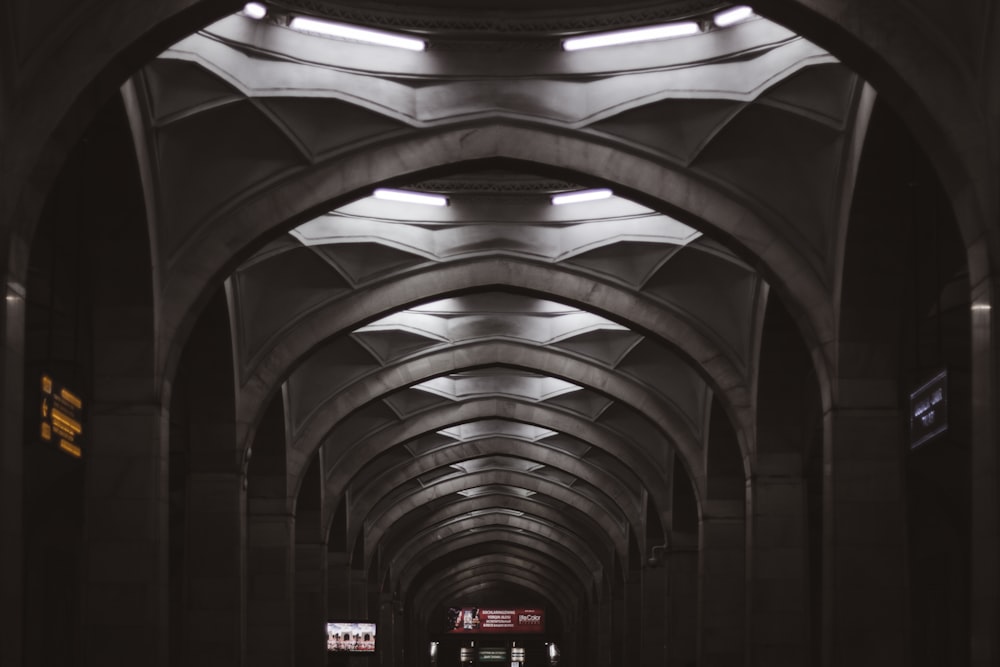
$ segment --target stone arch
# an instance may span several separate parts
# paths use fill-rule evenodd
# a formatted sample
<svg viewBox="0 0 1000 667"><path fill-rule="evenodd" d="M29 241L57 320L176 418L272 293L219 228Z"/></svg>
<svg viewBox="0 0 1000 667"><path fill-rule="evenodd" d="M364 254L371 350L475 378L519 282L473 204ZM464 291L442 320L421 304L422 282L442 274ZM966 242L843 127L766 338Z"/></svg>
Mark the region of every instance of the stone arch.
<svg viewBox="0 0 1000 667"><path fill-rule="evenodd" d="M331 503L340 496L350 479L372 458L379 453L422 434L466 422L492 418L500 418L532 424L560 432L570 432L596 447L602 449L623 460L639 477L654 496L662 496L664 473L655 476L655 461L645 457L635 457L632 448L618 437L588 421L554 409L509 399L495 399L491 398L467 401L428 412L404 424L377 431L364 440L356 443L340 458L330 457L330 471L326 479L328 498ZM658 500L667 507L666 499L662 497Z"/></svg>
<svg viewBox="0 0 1000 667"><path fill-rule="evenodd" d="M698 445L686 432L686 426L661 406L662 400L631 381L623 378L597 364L559 352L521 343L490 341L451 346L446 350L416 356L367 376L340 391L319 410L293 446L304 454L315 450L329 431L354 410L381 395L446 372L456 372L493 364L545 372L609 395L653 417L654 422L682 453L690 470L701 471Z"/></svg>
<svg viewBox="0 0 1000 667"><path fill-rule="evenodd" d="M633 522L639 519L638 509L639 503L635 493L622 482L607 472L582 460L548 448L543 448L527 441L508 437L489 437L454 445L434 455L426 455L403 466L398 466L379 476L376 482L369 484L355 492L350 493L352 512L367 519L382 501L387 491L401 486L433 470L483 456L507 456L541 463L569 473L581 479L600 491L613 501L621 513ZM369 529L374 539L379 535L372 523Z"/></svg>

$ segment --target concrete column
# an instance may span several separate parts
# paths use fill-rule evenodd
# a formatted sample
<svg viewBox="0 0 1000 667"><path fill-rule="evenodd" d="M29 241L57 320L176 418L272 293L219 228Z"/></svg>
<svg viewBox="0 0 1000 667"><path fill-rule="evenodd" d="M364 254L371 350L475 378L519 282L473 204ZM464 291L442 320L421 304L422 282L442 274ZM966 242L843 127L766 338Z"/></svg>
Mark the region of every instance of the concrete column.
<svg viewBox="0 0 1000 667"><path fill-rule="evenodd" d="M760 474L747 484L747 505L749 521L747 528L747 570L748 576L747 623L750 664L771 667L798 667L809 663L809 621L805 485L800 474L791 471L788 475ZM767 463L761 463L761 467L767 469Z"/></svg>
<svg viewBox="0 0 1000 667"><path fill-rule="evenodd" d="M406 664L404 657L405 653L403 649L405 640L403 630L402 615L403 605L394 599L392 593L381 593L378 597L378 639L379 647L378 664L387 667Z"/></svg>
<svg viewBox="0 0 1000 667"><path fill-rule="evenodd" d="M996 407L1000 399L997 340L993 332L997 328L993 316L993 306L999 307L994 279L987 279L972 289L972 411L973 433L971 445L971 562L970 566L971 611L971 660L973 667L984 667L1000 664L1000 535L1000 456L997 445L999 414Z"/></svg>
<svg viewBox="0 0 1000 667"><path fill-rule="evenodd" d="M906 558L906 516L902 457L906 449L900 439L901 417L895 409L838 409L828 416L831 434L824 454L823 617L823 665L842 667L901 667L908 664L906 633L908 608Z"/></svg>
<svg viewBox="0 0 1000 667"><path fill-rule="evenodd" d="M245 591L244 578L245 499L243 493L242 477L234 461L229 464L230 472L191 472L187 481L188 503L184 593L185 655L178 665L216 667L222 665L240 666L244 664Z"/></svg>
<svg viewBox="0 0 1000 667"><path fill-rule="evenodd" d="M596 607L594 628L592 635L596 644L592 664L600 666L614 664L617 658L614 654L615 646L613 641L614 607L611 597L612 593L606 592Z"/></svg>
<svg viewBox="0 0 1000 667"><path fill-rule="evenodd" d="M327 606L329 619L347 619L351 616L350 599L350 566L347 554L340 552L328 552L327 557Z"/></svg>
<svg viewBox="0 0 1000 667"><path fill-rule="evenodd" d="M23 471L22 450L24 347L24 289L20 285L7 282L5 290L5 301L0 307L0 331L4 337L0 349L0 449L0 628L0 664L19 666L22 659L22 489Z"/></svg>
<svg viewBox="0 0 1000 667"><path fill-rule="evenodd" d="M95 404L91 413L91 442L85 468L85 544L82 604L83 665L97 667L134 666L139 664L165 667L168 657L167 562L166 418L160 405L122 403Z"/></svg>
<svg viewBox="0 0 1000 667"><path fill-rule="evenodd" d="M610 638L612 664L628 664L626 648L626 631L627 619L625 583L616 582L613 588L609 606L610 614L610 625L611 629Z"/></svg>
<svg viewBox="0 0 1000 667"><path fill-rule="evenodd" d="M661 561L657 567L645 567L642 571L642 582L640 588L642 611L642 628L641 651L639 663L642 667L661 667L667 660L668 638L667 591L668 569L661 556Z"/></svg>
<svg viewBox="0 0 1000 667"><path fill-rule="evenodd" d="M698 664L702 667L734 667L743 665L745 658L745 543L745 524L742 504L717 501L704 503L699 533L699 601Z"/></svg>
<svg viewBox="0 0 1000 667"><path fill-rule="evenodd" d="M327 544L296 543L295 556L295 607L296 611L295 626L297 667L325 667L327 660L326 638L327 606Z"/></svg>
<svg viewBox="0 0 1000 667"><path fill-rule="evenodd" d="M643 637L647 634L645 625L651 621L645 614L642 585L641 571L636 570L628 572L629 580L624 584L625 620L625 625L623 629L624 641L624 664L636 665L640 663Z"/></svg>
<svg viewBox="0 0 1000 667"><path fill-rule="evenodd" d="M368 613L369 607L369 584L366 573L351 566L348 573L349 589L349 609L352 617L361 618L365 617Z"/></svg>
<svg viewBox="0 0 1000 667"><path fill-rule="evenodd" d="M247 666L252 667L293 667L295 663L294 612L295 517L274 507L271 514L251 506L248 516L247 543Z"/></svg>
<svg viewBox="0 0 1000 667"><path fill-rule="evenodd" d="M698 641L698 573L699 551L693 547L684 548L674 547L663 555L663 559L668 578L667 633L667 666L672 667L695 667L697 659Z"/></svg>

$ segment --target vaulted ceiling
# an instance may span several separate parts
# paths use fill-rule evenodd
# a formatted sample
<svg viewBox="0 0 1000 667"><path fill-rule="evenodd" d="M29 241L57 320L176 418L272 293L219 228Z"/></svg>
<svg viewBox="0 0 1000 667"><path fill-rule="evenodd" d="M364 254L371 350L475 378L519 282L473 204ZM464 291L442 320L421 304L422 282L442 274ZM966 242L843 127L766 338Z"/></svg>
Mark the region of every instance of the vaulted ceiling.
<svg viewBox="0 0 1000 667"><path fill-rule="evenodd" d="M672 504L680 492L703 503L713 460L727 460L746 473L753 447L752 407L759 345L767 299L784 294L819 342L832 319L831 298L868 89L859 78L818 47L759 16L724 28L710 24L719 3L677 2L570 18L581 3L484 3L436 2L396 12L363 3L274 3L263 20L234 14L177 43L133 77L125 91L141 150L159 277L167 294L166 329L191 327L188 314L211 291L225 288L231 317L237 409L248 447L269 405L283 407L285 470L291 503L312 465L324 487L321 517L358 566L401 595L430 607L535 579L543 601L568 620L661 539L672 540ZM702 32L688 37L571 54L559 46L566 35L679 18L701 20ZM305 13L401 30L429 40L423 52L402 51L292 30L287 18ZM709 455L711 411L723 411L735 434L724 453ZM373 191L384 186L446 198L444 207L382 200ZM552 205L553 195L609 185L613 196L587 203Z"/></svg>

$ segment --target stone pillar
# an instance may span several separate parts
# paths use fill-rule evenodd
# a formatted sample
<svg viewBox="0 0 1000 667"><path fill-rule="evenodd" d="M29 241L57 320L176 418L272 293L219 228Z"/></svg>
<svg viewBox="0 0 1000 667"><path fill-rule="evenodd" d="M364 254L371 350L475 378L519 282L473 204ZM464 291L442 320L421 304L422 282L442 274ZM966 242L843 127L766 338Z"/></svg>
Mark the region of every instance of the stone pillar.
<svg viewBox="0 0 1000 667"><path fill-rule="evenodd" d="M660 667L667 662L668 639L667 590L668 568L662 556L658 566L647 566L642 571L642 582L640 588L642 609L641 650L639 664L643 667Z"/></svg>
<svg viewBox="0 0 1000 667"><path fill-rule="evenodd" d="M997 300L997 290L993 283L995 279L987 278L972 289L972 411L973 433L971 445L971 567L970 571L971 605L971 662L974 667L984 667L1000 664L1000 574L997 567L1000 562L1000 459L997 444L999 414L996 407L1000 398L997 369L1000 365L992 307Z"/></svg>
<svg viewBox="0 0 1000 667"><path fill-rule="evenodd" d="M294 516L278 507L256 508L251 504L248 514L247 543L247 666L252 667L293 667L295 663L294 608L295 523ZM285 501L275 501L282 506Z"/></svg>
<svg viewBox="0 0 1000 667"><path fill-rule="evenodd" d="M131 403L123 399L116 402L95 403L91 412L91 442L85 468L85 544L82 602L83 665L98 667L134 666L140 664L165 667L168 657L167 568L166 418L160 404ZM129 394L130 385L124 379L119 383L122 395Z"/></svg>
<svg viewBox="0 0 1000 667"><path fill-rule="evenodd" d="M295 627L297 667L325 667L327 660L326 638L327 606L327 545L323 543L300 543L296 544L295 559Z"/></svg>
<svg viewBox="0 0 1000 667"><path fill-rule="evenodd" d="M824 454L823 617L823 665L833 667L901 667L907 664L906 620L908 613L906 558L906 513L902 459L905 449L900 439L901 417L895 409L837 409L828 417L830 434Z"/></svg>
<svg viewBox="0 0 1000 667"><path fill-rule="evenodd" d="M369 583L365 572L352 566L349 569L348 579L349 583L349 609L352 617L363 618L368 614L369 606Z"/></svg>
<svg viewBox="0 0 1000 667"><path fill-rule="evenodd" d="M350 568L348 555L342 552L328 552L327 557L327 606L329 619L347 619L351 616L350 599Z"/></svg>
<svg viewBox="0 0 1000 667"><path fill-rule="evenodd" d="M612 664L627 664L626 639L627 611L625 601L626 591L624 582L617 582L613 585L609 608L610 612L610 625L611 629L610 638Z"/></svg>
<svg viewBox="0 0 1000 667"><path fill-rule="evenodd" d="M625 610L624 617L625 625L623 629L624 643L623 647L625 664L632 665L640 664L643 638L646 634L646 624L651 621L645 614L641 570L628 571L629 580L624 584L624 596Z"/></svg>
<svg viewBox="0 0 1000 667"><path fill-rule="evenodd" d="M193 466L203 470L191 472L187 481L187 495L188 499L184 606L185 642L183 659L179 664L195 667L240 666L244 664L245 591L244 576L245 501L241 474L235 461L222 462L224 471L209 472L210 465L199 465L197 452L192 452Z"/></svg>
<svg viewBox="0 0 1000 667"><path fill-rule="evenodd" d="M698 573L699 551L694 547L682 547L674 546L664 554L663 559L666 567L668 580L667 631L667 666L672 667L694 667L697 661L698 641Z"/></svg>
<svg viewBox="0 0 1000 667"><path fill-rule="evenodd" d="M806 518L806 502L804 481L795 464L786 475L780 474L780 467L759 460L758 468L762 471L747 484L747 571L749 584L747 602L748 645L751 665L765 667L798 667L809 663L809 623ZM799 457L791 455L796 463Z"/></svg>
<svg viewBox="0 0 1000 667"><path fill-rule="evenodd" d="M0 447L0 628L0 665L20 665L22 658L22 487L23 471L22 450L24 347L24 287L8 282L5 291L5 301L0 307L0 330L3 334L3 345L0 349Z"/></svg>
<svg viewBox="0 0 1000 667"><path fill-rule="evenodd" d="M381 593L378 597L378 640L379 645L378 652L378 664L387 667L406 664L402 659L403 653L402 649L403 639L396 622L401 620L396 612L396 604L391 593Z"/></svg>
<svg viewBox="0 0 1000 667"><path fill-rule="evenodd" d="M745 566L745 525L742 503L710 501L704 503L699 529L699 601L698 664L702 667L734 667L743 665L745 658Z"/></svg>
<svg viewBox="0 0 1000 667"><path fill-rule="evenodd" d="M594 614L592 636L596 644L592 664L596 666L610 665L616 662L614 654L615 647L613 643L614 607L611 599L612 593L606 591L599 602L595 604L596 609Z"/></svg>

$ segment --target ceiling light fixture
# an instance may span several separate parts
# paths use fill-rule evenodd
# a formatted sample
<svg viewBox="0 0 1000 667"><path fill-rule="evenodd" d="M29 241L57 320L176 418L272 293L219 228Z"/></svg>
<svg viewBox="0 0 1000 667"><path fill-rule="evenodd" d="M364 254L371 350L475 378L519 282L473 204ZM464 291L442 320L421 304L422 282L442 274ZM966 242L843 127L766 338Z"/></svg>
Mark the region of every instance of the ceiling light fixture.
<svg viewBox="0 0 1000 667"><path fill-rule="evenodd" d="M700 31L699 23L693 22L681 22L648 27L600 33L591 35L572 37L563 40L563 48L567 51L571 51L655 40L692 35Z"/></svg>
<svg viewBox="0 0 1000 667"><path fill-rule="evenodd" d="M551 203L555 205L560 205L578 203L606 199L612 197L612 190L603 188L601 189L591 189L559 194L551 196Z"/></svg>
<svg viewBox="0 0 1000 667"><path fill-rule="evenodd" d="M242 12L247 17L258 20L265 18L267 14L267 10L266 6L258 2L251 2L244 5Z"/></svg>
<svg viewBox="0 0 1000 667"><path fill-rule="evenodd" d="M753 17L754 13L751 7L747 6L736 6L732 8L716 14L713 18L714 24L718 27L726 27Z"/></svg>
<svg viewBox="0 0 1000 667"><path fill-rule="evenodd" d="M304 17L293 17L289 23L289 27L296 30L373 44L418 51L423 51L426 47L426 42L421 39L339 23Z"/></svg>
<svg viewBox="0 0 1000 667"><path fill-rule="evenodd" d="M378 199L398 202L437 206L448 206L448 198L442 195L402 190L379 188L374 191L373 196Z"/></svg>

